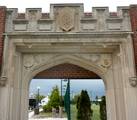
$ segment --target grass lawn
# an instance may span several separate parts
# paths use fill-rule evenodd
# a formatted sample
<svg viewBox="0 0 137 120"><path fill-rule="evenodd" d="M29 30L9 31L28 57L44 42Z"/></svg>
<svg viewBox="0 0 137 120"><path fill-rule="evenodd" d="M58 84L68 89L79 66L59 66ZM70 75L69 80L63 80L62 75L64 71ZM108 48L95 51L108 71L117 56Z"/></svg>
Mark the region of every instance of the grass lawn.
<svg viewBox="0 0 137 120"><path fill-rule="evenodd" d="M52 112L42 112L44 111L40 112L40 114L34 116L34 118L44 118L53 117L52 114ZM64 112L62 117L65 118L67 117L66 113ZM57 114L57 116L58 116L58 115Z"/></svg>
<svg viewBox="0 0 137 120"><path fill-rule="evenodd" d="M92 107L93 113L92 120L100 120L100 117L99 108L100 110L99 105L93 104L92 104L91 109ZM77 112L76 105L72 105L71 103L71 119L73 120L77 120ZM35 116L35 118L41 118L52 117L52 113L51 112L45 113L46 112L41 112L40 114ZM63 113L63 117L67 117L66 113Z"/></svg>
<svg viewBox="0 0 137 120"><path fill-rule="evenodd" d="M93 111L93 113L92 120L100 120L100 117L99 108L100 110L99 105L93 104L92 103L92 107L91 107ZM77 120L76 115L77 117L77 112L76 105L71 105L71 116L72 120Z"/></svg>

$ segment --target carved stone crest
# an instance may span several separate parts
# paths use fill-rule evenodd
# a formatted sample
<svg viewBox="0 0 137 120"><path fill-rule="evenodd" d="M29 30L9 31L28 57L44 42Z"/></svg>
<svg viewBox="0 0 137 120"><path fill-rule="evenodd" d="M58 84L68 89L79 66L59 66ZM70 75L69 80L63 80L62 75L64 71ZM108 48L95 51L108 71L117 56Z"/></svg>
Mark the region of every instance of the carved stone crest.
<svg viewBox="0 0 137 120"><path fill-rule="evenodd" d="M75 13L73 9L68 7L64 7L66 8L62 8L59 12L58 18L59 22L58 20L59 24L59 26L62 30L66 31L70 31L74 26L74 13Z"/></svg>

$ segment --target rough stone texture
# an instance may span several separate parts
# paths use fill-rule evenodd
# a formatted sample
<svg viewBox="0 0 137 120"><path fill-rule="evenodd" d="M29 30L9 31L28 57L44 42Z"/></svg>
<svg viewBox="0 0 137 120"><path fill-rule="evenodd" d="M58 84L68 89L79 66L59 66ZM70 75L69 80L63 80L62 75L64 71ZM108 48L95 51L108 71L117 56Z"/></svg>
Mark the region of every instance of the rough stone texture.
<svg viewBox="0 0 137 120"><path fill-rule="evenodd" d="M0 6L0 67L2 65L2 61L3 49L3 41L4 39L3 34L5 31L5 22L6 18L5 20L6 16L6 7L2 6Z"/></svg>
<svg viewBox="0 0 137 120"><path fill-rule="evenodd" d="M130 13L131 23L133 34L132 36L133 40L134 51L135 57L135 61L136 69L137 71L137 5L131 5L130 7L130 11L129 9Z"/></svg>
<svg viewBox="0 0 137 120"><path fill-rule="evenodd" d="M39 79L37 78L52 79L68 79L66 78L73 79L100 79L100 77L96 74L91 71L85 69L76 65L66 63L58 65L46 70L41 72L37 74L34 78Z"/></svg>

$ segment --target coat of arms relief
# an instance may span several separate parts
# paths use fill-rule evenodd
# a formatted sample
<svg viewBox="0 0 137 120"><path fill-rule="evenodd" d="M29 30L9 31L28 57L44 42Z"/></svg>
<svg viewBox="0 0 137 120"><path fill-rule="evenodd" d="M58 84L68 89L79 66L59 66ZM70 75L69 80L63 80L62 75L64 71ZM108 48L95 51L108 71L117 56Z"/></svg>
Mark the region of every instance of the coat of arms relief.
<svg viewBox="0 0 137 120"><path fill-rule="evenodd" d="M75 16L74 18L75 14L75 10L71 8L67 7L63 7L65 8L60 9L58 13L58 22L59 26L62 30L67 32L72 30L74 27L74 22Z"/></svg>

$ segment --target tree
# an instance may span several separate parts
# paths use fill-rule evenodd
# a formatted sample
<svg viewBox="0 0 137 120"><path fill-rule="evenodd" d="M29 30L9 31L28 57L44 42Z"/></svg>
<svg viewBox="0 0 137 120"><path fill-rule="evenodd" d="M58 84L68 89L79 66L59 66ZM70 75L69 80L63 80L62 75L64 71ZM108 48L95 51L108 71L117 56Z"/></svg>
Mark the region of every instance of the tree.
<svg viewBox="0 0 137 120"><path fill-rule="evenodd" d="M107 120L106 106L106 101L105 96L102 96L100 104L100 116L101 120Z"/></svg>
<svg viewBox="0 0 137 120"><path fill-rule="evenodd" d="M92 112L90 99L88 94L86 90L82 90L80 96L78 97L77 104L76 108L77 106L77 120L91 120Z"/></svg>
<svg viewBox="0 0 137 120"><path fill-rule="evenodd" d="M57 86L55 86L52 91L49 102L49 104L52 106L50 107L57 108L60 106L60 99L59 90Z"/></svg>
<svg viewBox="0 0 137 120"><path fill-rule="evenodd" d="M43 106L43 110L46 112L51 112L52 110L52 108L56 108L58 110L61 103L60 101L61 97L59 95L59 90L57 86L56 86L54 87L53 88L53 89L50 96L49 95L49 100L47 105Z"/></svg>

